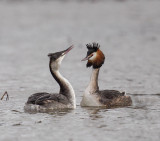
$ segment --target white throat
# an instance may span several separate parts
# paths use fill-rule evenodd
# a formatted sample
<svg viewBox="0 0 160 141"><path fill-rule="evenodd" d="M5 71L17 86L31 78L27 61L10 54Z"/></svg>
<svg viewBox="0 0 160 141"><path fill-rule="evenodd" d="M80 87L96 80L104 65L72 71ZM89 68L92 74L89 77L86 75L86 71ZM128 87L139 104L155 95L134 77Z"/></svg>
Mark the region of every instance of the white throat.
<svg viewBox="0 0 160 141"><path fill-rule="evenodd" d="M93 69L92 72L89 85L88 86L86 90L90 91L88 92L90 93L92 93L90 94L94 93L99 90L98 81L99 69Z"/></svg>
<svg viewBox="0 0 160 141"><path fill-rule="evenodd" d="M91 77L90 82L83 95L82 101L81 102L81 106L100 106L100 104L97 99L95 93L97 93L99 89L98 84L98 79L99 69L94 69L93 68Z"/></svg>
<svg viewBox="0 0 160 141"><path fill-rule="evenodd" d="M74 89L73 88L69 81L60 74L59 70L58 70L55 72L61 81L64 85L64 88L68 89L67 90L69 95L68 96L68 97L73 104L75 108L76 106L76 102ZM61 93L61 92L60 91L60 93Z"/></svg>
<svg viewBox="0 0 160 141"><path fill-rule="evenodd" d="M73 106L75 108L76 108L76 104L75 93L72 86L67 79L62 76L59 71L59 67L63 58L59 58L62 60L56 60L59 62L53 62L50 64L50 68L52 75L59 85L60 87L60 94L61 94L67 97L70 102Z"/></svg>

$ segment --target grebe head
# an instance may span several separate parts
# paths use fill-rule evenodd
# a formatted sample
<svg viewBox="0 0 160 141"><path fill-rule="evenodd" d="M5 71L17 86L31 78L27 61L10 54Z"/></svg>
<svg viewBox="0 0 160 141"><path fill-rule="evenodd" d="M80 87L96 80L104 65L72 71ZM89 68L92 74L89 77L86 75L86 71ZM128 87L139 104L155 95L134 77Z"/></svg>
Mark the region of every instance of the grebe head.
<svg viewBox="0 0 160 141"><path fill-rule="evenodd" d="M73 48L73 45L71 46L67 49L66 50L54 53L49 53L48 56L50 59L50 64L52 68L52 69L57 70L58 70L60 66L62 61L67 53Z"/></svg>
<svg viewBox="0 0 160 141"><path fill-rule="evenodd" d="M86 45L88 49L87 56L83 59L81 60L83 61L88 60L87 65L85 66L89 67L93 66L94 69L99 68L102 66L105 60L105 57L103 53L99 48L100 48L100 45L98 43L94 43L92 44L88 44Z"/></svg>

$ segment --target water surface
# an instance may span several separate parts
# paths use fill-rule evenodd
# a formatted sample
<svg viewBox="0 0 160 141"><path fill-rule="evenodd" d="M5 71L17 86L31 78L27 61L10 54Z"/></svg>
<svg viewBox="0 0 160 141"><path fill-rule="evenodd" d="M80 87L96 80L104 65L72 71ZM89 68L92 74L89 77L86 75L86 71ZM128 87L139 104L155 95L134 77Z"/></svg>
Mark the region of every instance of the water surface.
<svg viewBox="0 0 160 141"><path fill-rule="evenodd" d="M71 141L79 141L90 140L95 141L99 140L106 141L121 141L128 140L133 141L138 140L152 141L150 140L158 141L160 138L160 79L160 19L160 3L158 0L150 1L143 0L139 1L107 1L91 1L76 2L40 1L18 1L14 2L8 1L0 1L0 69L0 95L3 95L4 91L8 91L10 97L9 101L0 101L0 141L29 141L34 141L55 140L62 141L66 140ZM61 72L71 83L75 89L77 101L77 110L55 112L47 114L45 113L29 114L24 112L23 107L28 97L33 93L42 91L51 92L59 92L59 87L51 76L48 66L48 53L63 50L72 44L76 47L66 56L61 67ZM85 108L81 108L79 104L82 98L83 92L89 81L91 70L85 67L85 62L79 61L86 56L86 51L85 44L95 41L101 43L101 49L106 56L106 61L101 70L99 80L100 89L111 89L124 90L133 98L133 105L129 107L112 109Z"/></svg>

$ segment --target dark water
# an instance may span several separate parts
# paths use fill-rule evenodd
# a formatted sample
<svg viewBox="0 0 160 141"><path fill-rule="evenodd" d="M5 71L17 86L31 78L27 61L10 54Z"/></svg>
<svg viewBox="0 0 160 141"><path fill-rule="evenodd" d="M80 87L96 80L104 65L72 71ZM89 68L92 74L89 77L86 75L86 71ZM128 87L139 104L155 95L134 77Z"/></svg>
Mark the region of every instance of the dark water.
<svg viewBox="0 0 160 141"><path fill-rule="evenodd" d="M79 2L37 1L10 2L0 1L0 95L3 95L4 91L8 91L10 97L9 101L0 101L0 141L26 141L30 140L37 141L52 140L65 141L63 140L73 141L92 140L117 141L132 140L159 141L160 137L160 36L160 1L156 0L153 1L142 0L138 1L123 1ZM49 73L47 53L65 49L72 44L76 47L66 56L61 67L61 72L71 83L75 89L77 101L77 109L70 111L64 111L47 114L42 113L34 114L24 113L23 108L25 102L30 94L41 91L52 92L58 92L59 87ZM99 84L101 89L111 89L124 90L132 96L133 102L133 106L124 108L108 109L82 108L79 106L83 92L89 81L91 69L85 68L85 62L80 61L86 54L85 44L94 41L101 43L101 50L106 54L106 61L102 68L100 73Z"/></svg>

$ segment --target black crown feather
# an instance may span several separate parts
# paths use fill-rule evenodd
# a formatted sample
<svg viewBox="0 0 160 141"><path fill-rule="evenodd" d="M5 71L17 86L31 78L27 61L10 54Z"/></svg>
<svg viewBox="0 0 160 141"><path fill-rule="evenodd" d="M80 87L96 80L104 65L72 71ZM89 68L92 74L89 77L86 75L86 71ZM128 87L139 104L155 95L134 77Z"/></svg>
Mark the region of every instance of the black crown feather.
<svg viewBox="0 0 160 141"><path fill-rule="evenodd" d="M89 44L86 45L88 49L89 50L93 50L97 51L100 47L100 45L99 44L94 42L95 43Z"/></svg>

